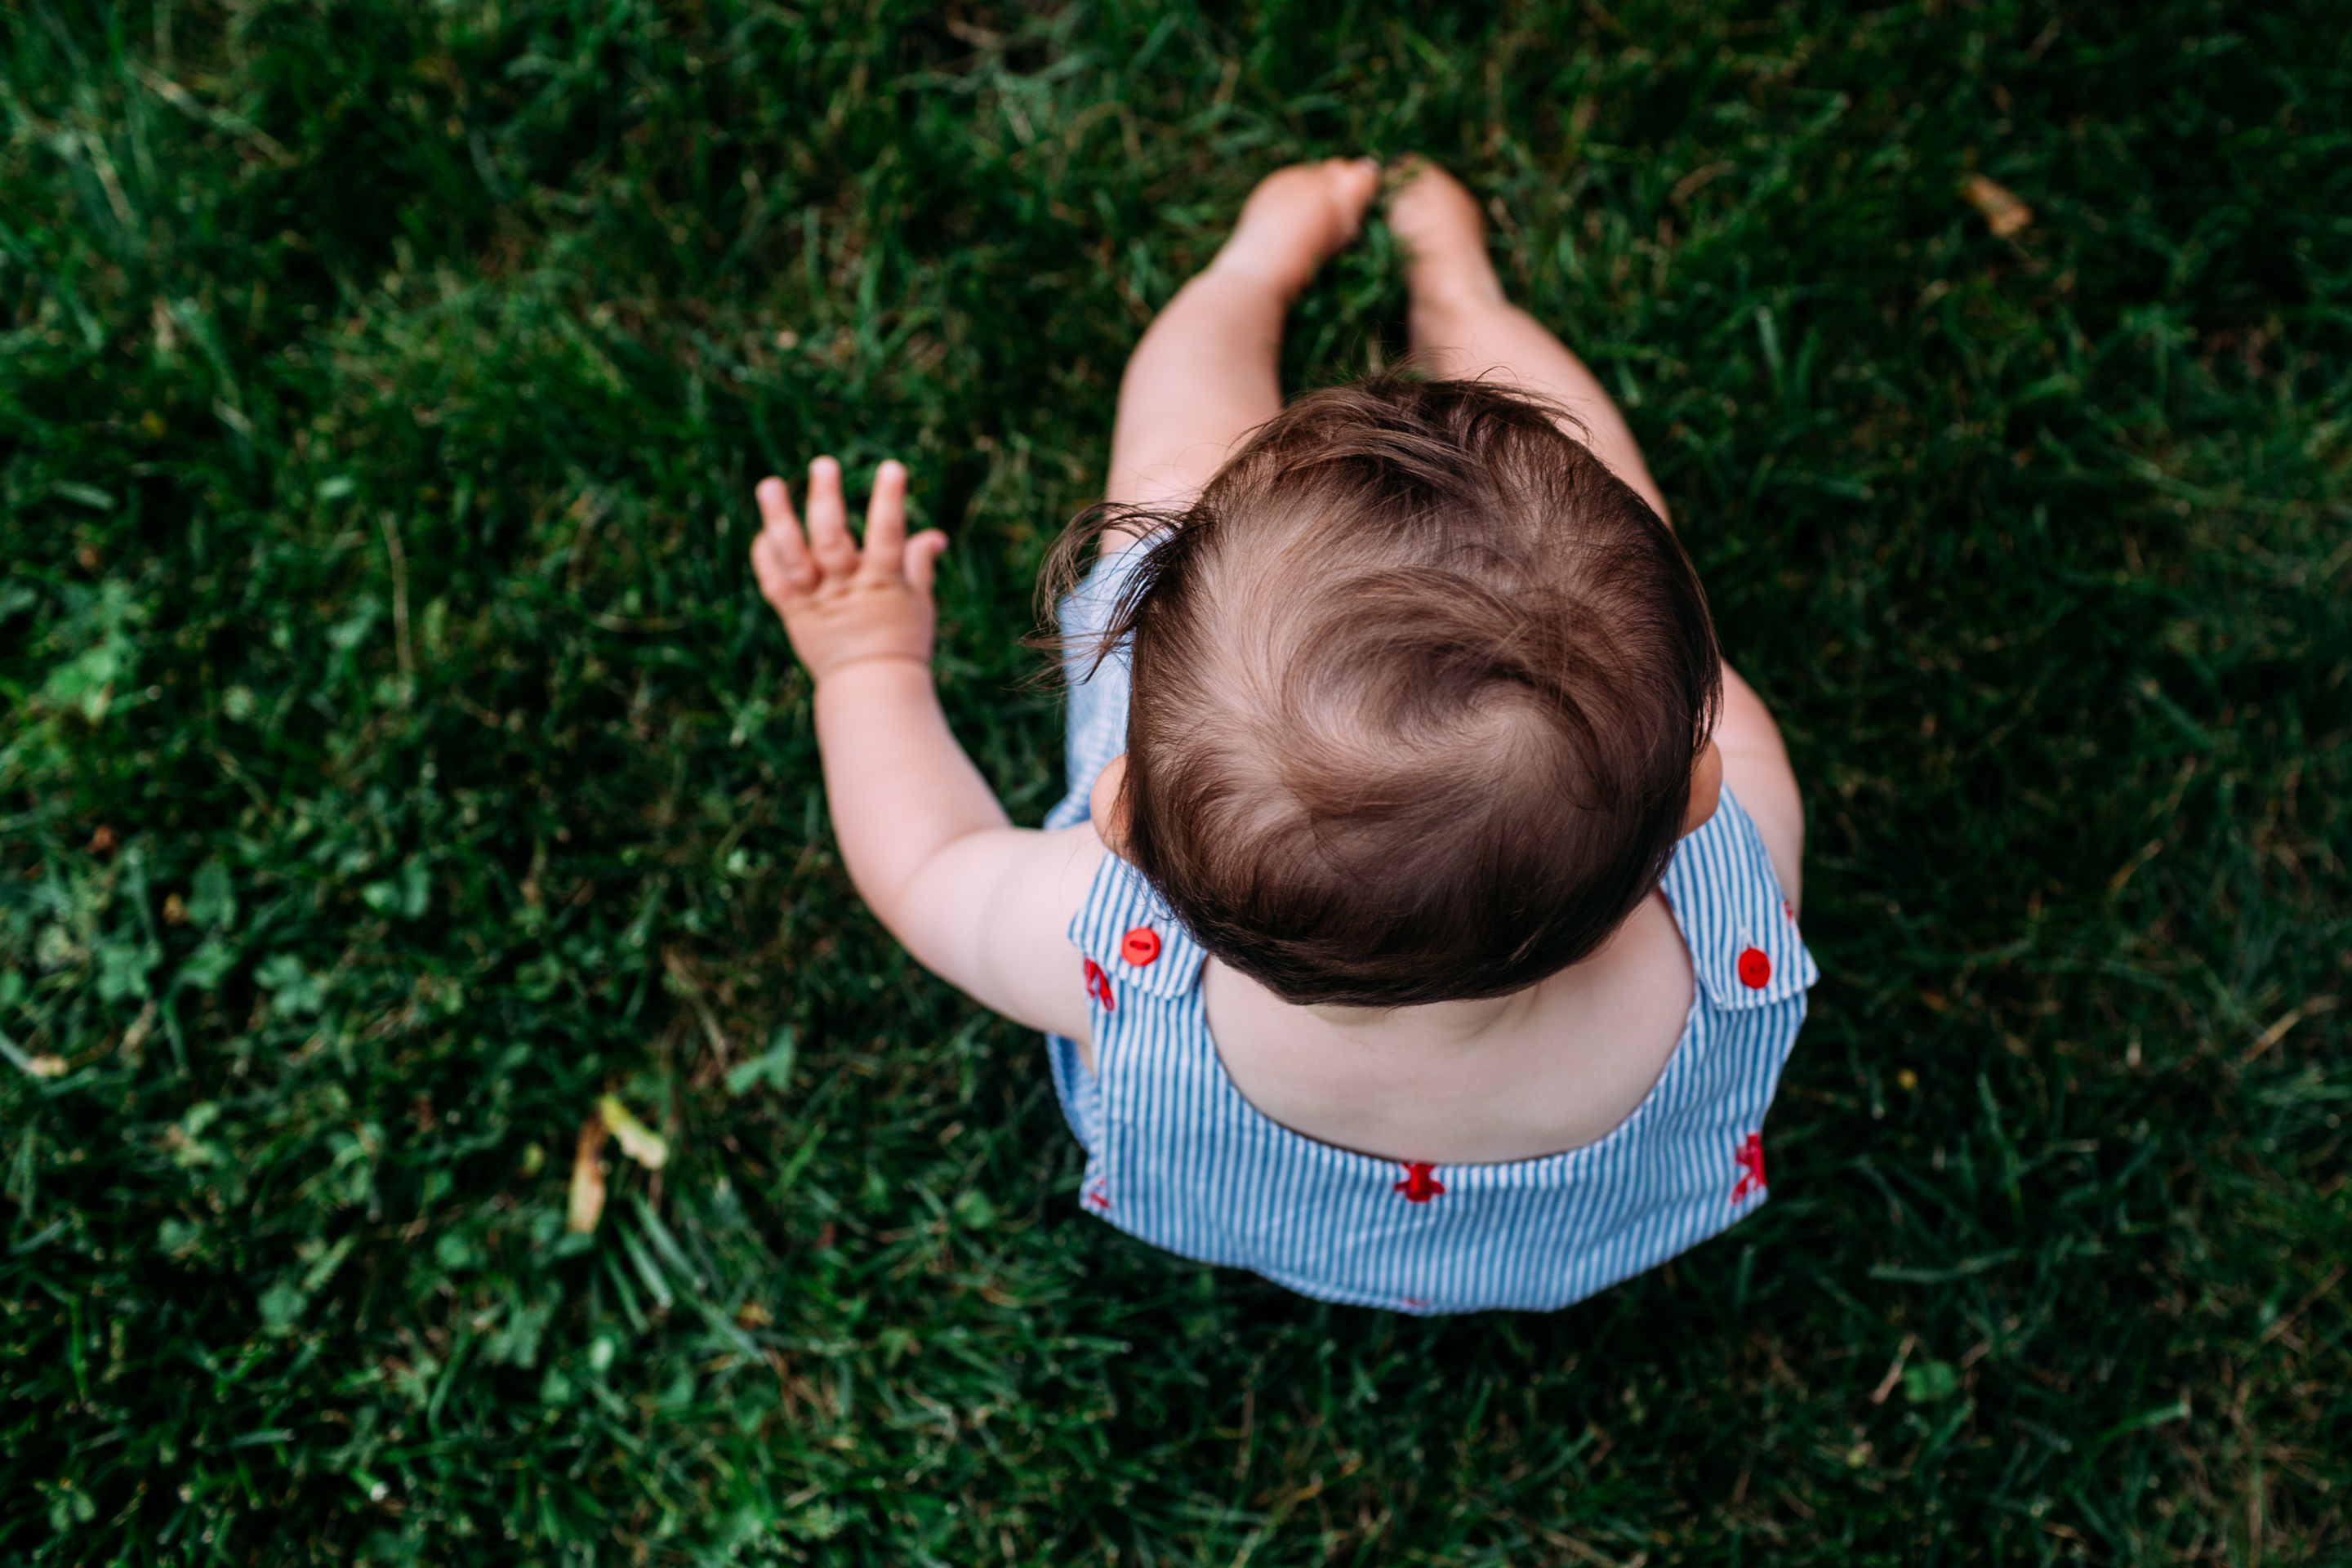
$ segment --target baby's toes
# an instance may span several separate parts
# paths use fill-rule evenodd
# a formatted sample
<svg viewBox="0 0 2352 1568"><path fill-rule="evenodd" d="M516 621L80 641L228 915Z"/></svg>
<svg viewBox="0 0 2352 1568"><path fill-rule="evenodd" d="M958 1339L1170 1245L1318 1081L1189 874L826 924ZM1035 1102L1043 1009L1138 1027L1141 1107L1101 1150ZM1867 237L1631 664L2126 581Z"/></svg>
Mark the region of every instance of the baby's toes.
<svg viewBox="0 0 2352 1568"><path fill-rule="evenodd" d="M1341 244L1358 231L1365 214L1380 187L1382 174L1378 161L1369 158L1331 158L1320 165L1328 201L1339 224Z"/></svg>
<svg viewBox="0 0 2352 1568"><path fill-rule="evenodd" d="M1231 238L1220 253L1216 266L1253 275L1286 295L1302 289L1326 258L1351 237L1362 207L1341 208L1343 186L1337 183L1329 163L1302 163L1279 170L1262 180L1245 202Z"/></svg>

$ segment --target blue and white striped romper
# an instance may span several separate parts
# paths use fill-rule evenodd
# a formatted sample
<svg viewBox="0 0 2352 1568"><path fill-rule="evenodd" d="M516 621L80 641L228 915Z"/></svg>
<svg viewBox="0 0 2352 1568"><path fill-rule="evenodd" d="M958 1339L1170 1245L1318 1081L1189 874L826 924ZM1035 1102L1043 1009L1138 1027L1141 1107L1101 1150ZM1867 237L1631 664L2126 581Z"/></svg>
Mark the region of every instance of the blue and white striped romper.
<svg viewBox="0 0 2352 1568"><path fill-rule="evenodd" d="M1753 824L1727 789L1712 820L1676 847L1662 887L1693 957L1697 984L1685 1031L1655 1086L1622 1124L1594 1143L1555 1155L1500 1164L1411 1164L1349 1152L1293 1132L1251 1107L1227 1077L1208 1030L1201 978L1205 953L1131 865L1108 855L1069 930L1092 1004L1094 1071L1067 1038L1047 1036L1054 1078L1067 1121L1088 1154L1081 1203L1121 1229L1191 1259L1249 1268L1309 1297L1420 1314L1561 1308L1656 1265L1738 1222L1765 1199L1761 1124L1818 974ZM1087 821L1093 778L1126 744L1129 667L1122 647L1088 680L1083 658L1069 660L1068 794L1046 816L1048 828ZM1066 634L1100 626L1139 549L1104 561L1061 609Z"/></svg>

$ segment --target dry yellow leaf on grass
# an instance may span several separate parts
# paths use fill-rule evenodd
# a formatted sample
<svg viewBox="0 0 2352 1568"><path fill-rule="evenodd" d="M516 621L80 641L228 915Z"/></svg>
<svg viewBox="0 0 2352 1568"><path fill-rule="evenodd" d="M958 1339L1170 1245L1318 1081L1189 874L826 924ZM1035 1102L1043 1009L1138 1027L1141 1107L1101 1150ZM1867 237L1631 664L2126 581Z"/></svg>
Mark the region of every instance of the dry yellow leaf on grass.
<svg viewBox="0 0 2352 1568"><path fill-rule="evenodd" d="M596 1110L580 1129L569 1190L567 1229L583 1235L595 1230L607 1195L601 1161L607 1137L617 1140L625 1154L648 1169L657 1171L666 1163L668 1151L666 1141L643 1124L614 1095L601 1096Z"/></svg>
<svg viewBox="0 0 2352 1568"><path fill-rule="evenodd" d="M2008 238L2030 226L2034 218L2030 206L2004 186L1981 174L1970 174L1962 184L1962 195L1983 216L1990 231L1996 237Z"/></svg>
<svg viewBox="0 0 2352 1568"><path fill-rule="evenodd" d="M609 1134L602 1116L591 1116L580 1130L570 1182L566 1229L582 1235L594 1231L607 1195L601 1165L602 1149Z"/></svg>
<svg viewBox="0 0 2352 1568"><path fill-rule="evenodd" d="M667 1162L667 1152L666 1141L638 1121L616 1097L607 1094L599 1100L599 1112L604 1124L619 1142L627 1155L649 1170L659 1171Z"/></svg>

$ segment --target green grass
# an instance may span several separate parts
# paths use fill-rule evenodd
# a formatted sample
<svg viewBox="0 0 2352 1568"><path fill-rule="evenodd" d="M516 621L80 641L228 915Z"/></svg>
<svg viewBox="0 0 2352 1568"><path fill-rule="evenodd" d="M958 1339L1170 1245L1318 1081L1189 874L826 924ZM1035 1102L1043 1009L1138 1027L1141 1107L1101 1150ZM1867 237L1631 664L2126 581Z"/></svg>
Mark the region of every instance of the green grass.
<svg viewBox="0 0 2352 1568"><path fill-rule="evenodd" d="M2352 947L2352 36L2334 5L1706 5L1013 8L555 0L99 8L27 0L0 23L0 1558L23 1562L1456 1563L2320 1563L2352 1553L2352 1203L2346 1152ZM803 684L744 569L750 483L819 451L911 464L919 517L950 530L940 674L953 721L1022 817L1060 789L1055 700L1019 646L1045 542L1096 491L1123 354L1262 172L1289 158L1423 148L1490 197L1507 282L1619 388L1710 586L1727 647L1780 715L1811 805L1807 931L1826 973L1769 1130L1775 1204L1721 1241L1562 1314L1424 1321L1326 1306L1152 1253L1087 1217L1037 1044L915 971L856 903L826 836ZM1351 376L1402 342L1393 247L1377 226L1303 304L1287 357L1301 384ZM672 1140L659 1180L623 1159L593 1240L562 1231L574 1135L609 1089ZM2002 241L1957 194L1971 170L2013 188L2037 221Z"/></svg>

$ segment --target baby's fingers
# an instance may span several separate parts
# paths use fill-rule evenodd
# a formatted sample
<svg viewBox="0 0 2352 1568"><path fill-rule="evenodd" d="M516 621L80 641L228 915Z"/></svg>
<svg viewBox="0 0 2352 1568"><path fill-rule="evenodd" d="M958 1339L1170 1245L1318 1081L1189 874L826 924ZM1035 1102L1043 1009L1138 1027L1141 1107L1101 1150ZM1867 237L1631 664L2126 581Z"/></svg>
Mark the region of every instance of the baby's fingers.
<svg viewBox="0 0 2352 1568"><path fill-rule="evenodd" d="M761 481L754 492L764 525L751 546L751 560L763 596L778 605L785 595L813 592L821 576L805 543L782 479L771 477Z"/></svg>
<svg viewBox="0 0 2352 1568"><path fill-rule="evenodd" d="M927 596L932 592L936 563L948 547L948 538L942 531L934 529L923 531L906 541L903 550L903 569L906 581L918 593Z"/></svg>
<svg viewBox="0 0 2352 1568"><path fill-rule="evenodd" d="M859 550L847 527L840 465L830 457L821 457L811 462L807 499L808 542L815 561L825 575L845 578L855 574L860 563Z"/></svg>
<svg viewBox="0 0 2352 1568"><path fill-rule="evenodd" d="M755 489L755 500L761 517L763 529L788 528L797 531L797 520L785 486L781 479L772 475L761 480Z"/></svg>
<svg viewBox="0 0 2352 1568"><path fill-rule="evenodd" d="M887 460L878 467L868 507L862 570L870 577L888 580L898 577L905 552L905 499L908 481L907 469L896 460Z"/></svg>

